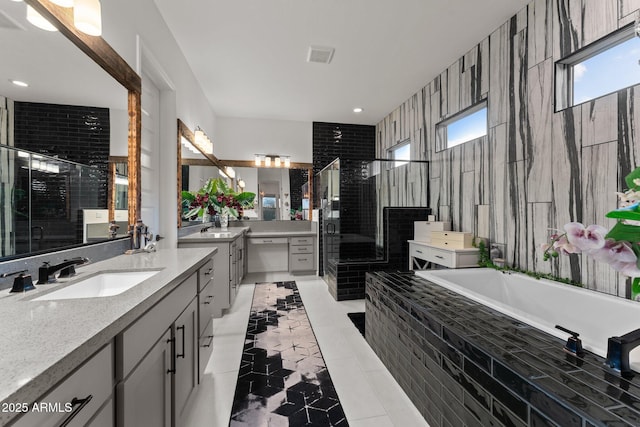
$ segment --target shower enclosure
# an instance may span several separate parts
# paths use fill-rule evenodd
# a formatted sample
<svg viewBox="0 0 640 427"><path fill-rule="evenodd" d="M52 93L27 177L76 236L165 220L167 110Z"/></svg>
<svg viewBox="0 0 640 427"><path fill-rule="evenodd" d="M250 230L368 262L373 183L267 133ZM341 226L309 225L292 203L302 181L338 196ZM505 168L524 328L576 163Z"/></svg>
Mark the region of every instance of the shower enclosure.
<svg viewBox="0 0 640 427"><path fill-rule="evenodd" d="M426 220L428 213L428 194L413 190L422 186L412 185L419 180L428 180L428 161L407 161L379 160L369 161L345 159L337 159L320 171L315 179L317 203L321 210L321 249L320 270L336 299L361 298L364 291L364 272L376 269L387 269L402 268L404 245L401 241L413 238L413 220ZM410 234L407 238L407 228L410 224Z"/></svg>

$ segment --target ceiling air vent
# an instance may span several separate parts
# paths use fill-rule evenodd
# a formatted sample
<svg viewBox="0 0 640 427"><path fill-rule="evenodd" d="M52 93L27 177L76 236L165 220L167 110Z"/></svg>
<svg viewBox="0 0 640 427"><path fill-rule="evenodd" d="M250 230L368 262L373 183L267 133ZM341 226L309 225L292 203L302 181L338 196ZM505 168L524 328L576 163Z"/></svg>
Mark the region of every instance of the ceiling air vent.
<svg viewBox="0 0 640 427"><path fill-rule="evenodd" d="M331 62L335 49L330 47L314 46L310 46L308 53L307 62L321 63L328 64Z"/></svg>

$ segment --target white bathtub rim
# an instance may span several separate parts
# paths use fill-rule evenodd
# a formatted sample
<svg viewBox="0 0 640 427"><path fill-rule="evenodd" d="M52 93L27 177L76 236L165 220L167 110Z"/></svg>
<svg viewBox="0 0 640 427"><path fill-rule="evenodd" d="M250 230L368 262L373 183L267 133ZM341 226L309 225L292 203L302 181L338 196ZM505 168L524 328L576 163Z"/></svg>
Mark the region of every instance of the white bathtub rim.
<svg viewBox="0 0 640 427"><path fill-rule="evenodd" d="M585 289L545 279L537 279L521 273L509 272L503 272L489 268L463 268L465 269L437 270L425 270L415 271L416 276L423 278L515 319L565 341L570 335L561 331L552 326L545 325L537 318L524 315L508 306L471 290L446 279L447 275L455 274L476 275L483 272L491 272L496 275L503 274L518 276L553 287L561 287L564 292L591 292L589 296L606 301L612 301L618 304L638 304L638 302L623 299L619 297ZM606 358L606 341L600 345L592 345L583 342L584 349L602 357ZM630 354L630 364L633 370L640 373L640 347L636 347ZM619 336L629 331L622 329Z"/></svg>

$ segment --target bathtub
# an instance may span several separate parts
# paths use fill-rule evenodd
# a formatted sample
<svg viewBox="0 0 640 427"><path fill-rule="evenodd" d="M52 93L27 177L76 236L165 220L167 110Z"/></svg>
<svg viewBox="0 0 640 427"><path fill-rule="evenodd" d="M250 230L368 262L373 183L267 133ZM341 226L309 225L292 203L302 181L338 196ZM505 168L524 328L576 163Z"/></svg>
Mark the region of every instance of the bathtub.
<svg viewBox="0 0 640 427"><path fill-rule="evenodd" d="M432 270L415 271L416 275L453 291L559 338L566 340L570 335L557 329L556 324L579 333L584 349L606 358L608 337L621 335L640 328L640 303L601 293L542 279L536 279L519 273L503 273L493 269L483 268L468 268L470 269ZM630 364L634 371L640 372L640 346L630 353Z"/></svg>

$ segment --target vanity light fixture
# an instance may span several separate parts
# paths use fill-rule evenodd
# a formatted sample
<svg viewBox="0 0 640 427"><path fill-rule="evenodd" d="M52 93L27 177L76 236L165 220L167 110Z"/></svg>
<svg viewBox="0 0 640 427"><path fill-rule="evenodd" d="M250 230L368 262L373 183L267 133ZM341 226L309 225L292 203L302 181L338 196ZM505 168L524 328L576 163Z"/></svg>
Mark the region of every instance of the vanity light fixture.
<svg viewBox="0 0 640 427"><path fill-rule="evenodd" d="M268 155L256 154L255 157L255 166L258 167L264 166L265 167L271 167L273 163L273 165L278 168L282 167L289 168L291 164L289 156L272 155Z"/></svg>
<svg viewBox="0 0 640 427"><path fill-rule="evenodd" d="M203 130L199 127L197 127L194 133L194 142L195 146L199 148L203 152L209 154L213 154L213 144L210 139Z"/></svg>
<svg viewBox="0 0 640 427"><path fill-rule="evenodd" d="M73 7L74 19L74 24L76 28L86 34L93 36L100 36L102 33L101 10L101 5L99 0L75 0Z"/></svg>
<svg viewBox="0 0 640 427"><path fill-rule="evenodd" d="M11 83L17 86L22 87L28 87L29 85L29 84L23 81L17 80L10 80Z"/></svg>
<svg viewBox="0 0 640 427"><path fill-rule="evenodd" d="M238 182L238 186L243 189L245 188L246 184L244 180L240 178L239 178Z"/></svg>
<svg viewBox="0 0 640 427"><path fill-rule="evenodd" d="M359 113L363 112L363 108L359 107L357 107L353 109L354 114L355 113Z"/></svg>
<svg viewBox="0 0 640 427"><path fill-rule="evenodd" d="M228 166L225 167L226 174L228 177L232 179L235 178L235 171L232 167Z"/></svg>
<svg viewBox="0 0 640 427"><path fill-rule="evenodd" d="M33 25L37 27L46 31L57 31L57 28L53 25L39 13L29 5L27 5L26 19Z"/></svg>

